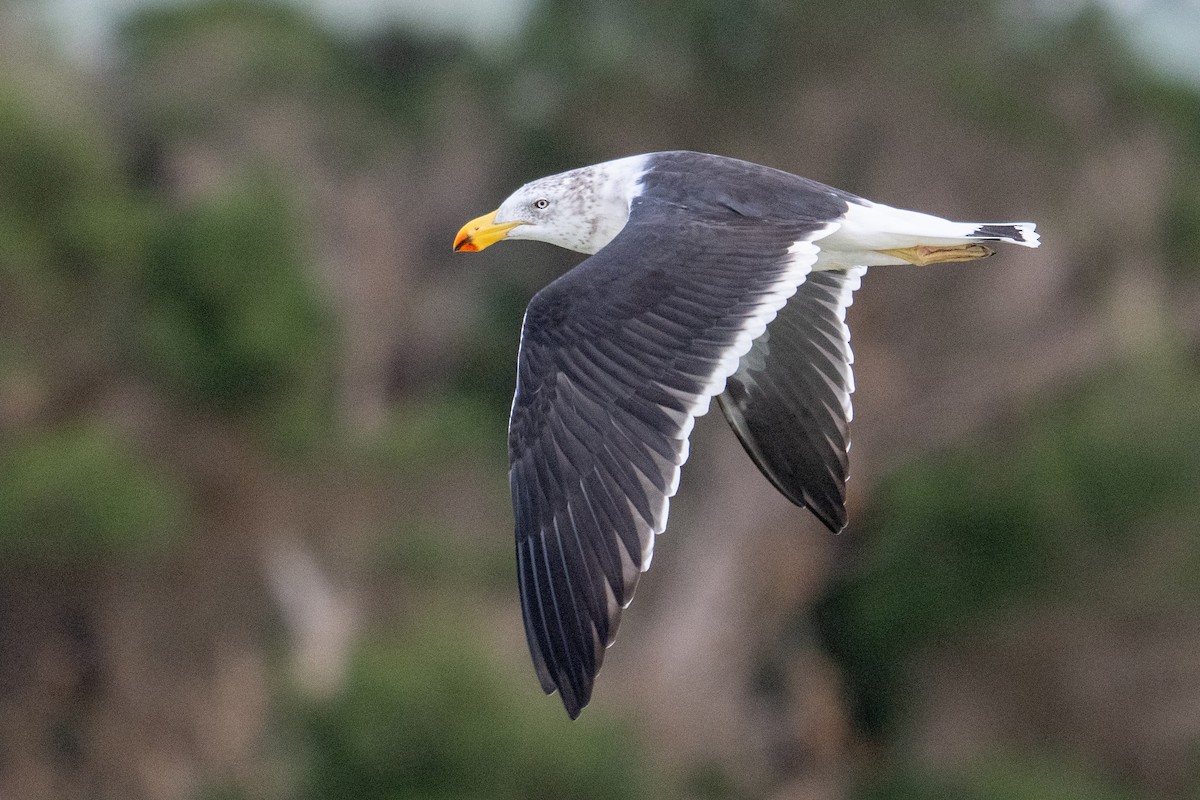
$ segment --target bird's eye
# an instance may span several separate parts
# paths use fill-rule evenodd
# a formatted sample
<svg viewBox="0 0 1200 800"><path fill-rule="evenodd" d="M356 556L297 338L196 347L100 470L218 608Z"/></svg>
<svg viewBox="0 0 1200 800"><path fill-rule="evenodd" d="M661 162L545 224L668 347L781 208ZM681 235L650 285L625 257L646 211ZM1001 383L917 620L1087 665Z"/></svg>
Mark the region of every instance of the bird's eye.
<svg viewBox="0 0 1200 800"><path fill-rule="evenodd" d="M548 200L544 198L541 198L534 201L533 207L539 210L547 208L550 204Z"/></svg>

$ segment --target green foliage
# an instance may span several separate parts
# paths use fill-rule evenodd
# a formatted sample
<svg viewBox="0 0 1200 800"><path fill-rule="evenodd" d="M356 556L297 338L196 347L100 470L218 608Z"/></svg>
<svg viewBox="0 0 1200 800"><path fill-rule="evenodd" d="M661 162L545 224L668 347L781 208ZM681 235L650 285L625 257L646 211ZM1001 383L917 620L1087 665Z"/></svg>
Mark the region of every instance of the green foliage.
<svg viewBox="0 0 1200 800"><path fill-rule="evenodd" d="M1170 199L1166 209L1164 224L1168 260L1179 276L1194 276L1199 269L1197 255L1200 251L1200 96L1193 87L1162 83L1151 83L1143 87L1144 102L1169 125L1173 145L1177 147L1180 156L1171 167Z"/></svg>
<svg viewBox="0 0 1200 800"><path fill-rule="evenodd" d="M425 38L401 27L391 27L372 36L356 47L347 48L344 71L348 80L352 81L358 95L373 106L389 113L393 119L422 131L438 114L439 88L448 74L482 74L482 69L461 41L444 38Z"/></svg>
<svg viewBox="0 0 1200 800"><path fill-rule="evenodd" d="M883 482L872 505L880 511L858 534L866 546L856 574L833 590L818 609L824 635L845 668L857 696L860 717L869 730L882 730L902 711L902 685L907 658L927 643L951 635L1015 603L1027 602L1053 587L1057 594L1088 592L1079 575L1094 575L1097 563L1109 563L1134 544L1120 538L1146 520L1169 518L1200 527L1200 504L1194 490L1200 475L1200 377L1171 378L1174 365L1122 370L1085 388L1075 397L1030 413L1022 429L996 440L969 444L900 469Z"/></svg>
<svg viewBox="0 0 1200 800"><path fill-rule="evenodd" d="M177 6L143 8L129 18L120 31L119 46L136 69L153 78L149 83L175 80L179 83L162 84L146 98L146 111L157 133L172 138L220 128L247 107L257 106L270 97L319 104L324 112L324 124L336 124L348 115L356 124L338 128L343 135L330 147L331 155L356 146L364 128L381 139L394 137L395 129L368 124L359 113L365 108L384 113L387 121L421 129L436 112L437 88L447 74L473 62L463 43L454 40L422 38L398 27L384 30L360 41L340 37L293 3L240 0L211 0ZM204 50L209 55L194 68L203 71L206 81L178 69Z"/></svg>
<svg viewBox="0 0 1200 800"><path fill-rule="evenodd" d="M734 779L720 763L714 760L705 760L693 766L685 782L686 796L698 800L741 800L750 798L754 795L739 787Z"/></svg>
<svg viewBox="0 0 1200 800"><path fill-rule="evenodd" d="M1163 87L1130 67L1111 29L1093 15L1015 47L992 2L846 0L839 4L691 0L543 1L528 34L483 72L467 48L395 28L354 42L326 28L294 3L210 0L138 9L120 34L120 110L147 150L178 159L181 140L233 170L283 163L327 177L354 157L384 154L384 164L422 150L410 133L453 122L462 158L485 139L509 154L491 168L510 172L503 185L590 160L588 152L653 140L665 147L721 141L777 160L805 150L807 131L856 129L842 158L868 162L877 129L893 124L889 102L931 102L929 136L965 118L983 142L1002 139L1074 188L1069 165L1097 156L1082 140L1172 121L1168 136L1180 149L1165 217L1171 253L1182 269L1194 272L1200 235L1200 104L1192 88ZM129 351L160 390L197 413L251 421L285 443L304 444L329 427L337 329L313 282L286 179L257 179L181 208L133 193L94 125L34 115L29 102L0 86L0 280L5 291L4 351L61 400L87 405L86 384L127 378ZM915 651L1047 593L1079 591L1130 544L1121 537L1149 521L1199 529L1200 378L1173 383L1154 373L1105 375L1076 396L1035 411L1009 435L969 443L901 469L878 491L876 517L857 535L867 541L861 570L832 594L820 613L868 721L880 730L901 711L904 671ZM638 761L639 743L593 710L571 725L554 699L542 699L525 664L512 686L464 624L447 623L359 651L343 694L297 714L301 798L660 797ZM179 490L112 431L90 424L6 434L0 453L0 552L19 557L78 559L137 553L179 530L185 509ZM346 454L368 480L400 478L389 497L465 479L455 466L490 447L502 475L504 432L521 312L532 291L518 281L490 291L477 346L449 382L459 400L401 407L384 429ZM440 600L476 606L496 587L512 592L511 541L505 531L465 556L441 519L441 498L419 498L375 563L420 602L410 612L423 618ZM898 771L865 791L862 800L1126 797L1055 762L996 759L948 777ZM65 366L35 347L54 329L95 334L107 361L90 351ZM691 797L739 797L735 773L713 759L685 778ZM754 684L762 700L782 698L788 651L760 661ZM1088 126L1059 101L1075 77L1079 93L1108 125ZM1200 590L1200 553L1173 559L1177 587ZM218 779L199 796L209 800L242 797L239 787ZM862 76L868 100L838 95ZM498 257L555 263L542 250ZM447 99L478 104L465 120ZM279 130L299 147L274 147ZM1139 575L1158 592L1162 575Z"/></svg>
<svg viewBox="0 0 1200 800"><path fill-rule="evenodd" d="M515 368L524 310L533 293L529 288L510 282L497 282L486 295L478 333L472 342L472 349L467 353L454 377L453 389L458 393L477 397L489 408L506 410L501 424L507 427L507 414L515 387ZM503 436L503 427L498 430Z"/></svg>
<svg viewBox="0 0 1200 800"><path fill-rule="evenodd" d="M334 349L330 319L315 289L307 261L300 253L294 215L281 190L268 181L256 181L167 216L156 233L142 287L144 317L139 330L144 361L150 373L184 400L224 413L277 412L319 418L328 400Z"/></svg>
<svg viewBox="0 0 1200 800"><path fill-rule="evenodd" d="M427 474L429 463L464 457L486 457L489 449L494 457L494 467L503 471L505 463L505 436L506 416L494 414L495 404L482 402L474 398L455 395L421 403L412 402L395 408L381 428L356 446L356 459L366 466L401 475L410 472Z"/></svg>
<svg viewBox="0 0 1200 800"><path fill-rule="evenodd" d="M305 81L314 77L331 78L335 39L309 15L292 5L279 2L246 2L242 0L213 0L174 7L152 7L139 10L124 23L119 34L119 47L136 67L149 67L159 58L201 45L214 47L225 56L222 66L232 69L239 78L237 84L247 89L267 89L294 90L305 88Z"/></svg>
<svg viewBox="0 0 1200 800"><path fill-rule="evenodd" d="M1165 218L1166 240L1170 262L1176 272L1187 275L1195 273L1198 269L1197 253L1200 253L1200 152L1193 152L1176 163L1173 185L1173 198L1167 209Z"/></svg>
<svg viewBox="0 0 1200 800"><path fill-rule="evenodd" d="M445 627L413 633L392 645L375 643L363 646L353 660L347 684L337 697L300 711L298 728L309 753L309 771L299 795L307 800L399 800L407 798L458 800L532 800L654 797L637 757L634 739L623 728L593 717L571 723L553 698L540 703L528 692L520 692L504 679L504 670L484 656L461 625L444 618Z"/></svg>
<svg viewBox="0 0 1200 800"><path fill-rule="evenodd" d="M163 544L182 524L184 505L178 488L150 467L109 430L90 425L67 425L6 444L4 457L0 463L0 549L9 557L23 557L61 561L84 561L100 557L140 552Z"/></svg>
<svg viewBox="0 0 1200 800"><path fill-rule="evenodd" d="M252 795L236 786L223 783L217 783L204 786L193 796L192 800L252 800Z"/></svg>
<svg viewBox="0 0 1200 800"><path fill-rule="evenodd" d="M957 61L941 65L934 74L941 82L947 96L959 112L992 135L1051 152L1059 159L1077 159L1081 154L1072 138L1071 124L1053 110L1048 91L1034 92L1014 91L1014 86L1026 87L1049 81L1043 53L1036 53L1006 58L999 62Z"/></svg>
<svg viewBox="0 0 1200 800"><path fill-rule="evenodd" d="M854 800L927 800L934 797L943 800L1133 800L1136 796L1095 775L1047 756L1015 758L1001 755L995 755L978 762L968 768L936 776L917 771L897 770L876 779L853 795Z"/></svg>
<svg viewBox="0 0 1200 800"><path fill-rule="evenodd" d="M741 111L753 111L752 100L797 78L795 60L809 58L812 47L822 44L812 29L829 15L804 13L803 3L730 2L726 0L662 0L650 4L625 0L584 6L565 0L545 0L526 35L523 50L528 61L556 83L563 98L612 94L615 105L630 102L622 90L653 87L661 98L661 91L696 90L699 103L732 103ZM570 108L561 109L569 117Z"/></svg>
<svg viewBox="0 0 1200 800"><path fill-rule="evenodd" d="M146 212L122 185L116 167L105 158L103 143L96 142L94 133L70 120L49 121L34 114L29 99L0 83L0 278L20 287L23 300L52 314L61 311L64 301L78 301L86 290L100 292L127 281L138 262L146 231Z"/></svg>
<svg viewBox="0 0 1200 800"><path fill-rule="evenodd" d="M115 149L89 126L70 118L50 120L34 113L28 97L0 84L0 285L9 304L4 322L15 352L28 352L31 370L53 374L68 367L65 359L95 359L91 369L105 370L104 361L134 352L147 373L182 398L225 414L254 414L280 444L304 444L327 425L333 353L331 325L298 244L302 240L283 187L262 178L179 211L157 208L131 189L108 153Z"/></svg>
<svg viewBox="0 0 1200 800"><path fill-rule="evenodd" d="M444 520L406 517L382 541L375 561L382 573L393 579L403 580L405 586L444 594L454 592L482 597L489 595L510 601L516 588L512 539L506 525L484 530L448 530ZM507 484L500 470L496 488L503 488L507 502ZM503 503L498 498L493 507L502 509Z"/></svg>

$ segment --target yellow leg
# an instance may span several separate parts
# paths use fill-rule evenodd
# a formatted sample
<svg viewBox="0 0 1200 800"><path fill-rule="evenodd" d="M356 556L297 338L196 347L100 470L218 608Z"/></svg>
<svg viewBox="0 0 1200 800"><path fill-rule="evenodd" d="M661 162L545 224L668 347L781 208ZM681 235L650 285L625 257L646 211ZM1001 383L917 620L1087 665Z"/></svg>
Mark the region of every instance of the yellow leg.
<svg viewBox="0 0 1200 800"><path fill-rule="evenodd" d="M935 263L968 261L984 258L992 255L994 251L990 248L978 243L949 246L918 246L899 249L881 250L880 252L896 257L915 265L921 266Z"/></svg>

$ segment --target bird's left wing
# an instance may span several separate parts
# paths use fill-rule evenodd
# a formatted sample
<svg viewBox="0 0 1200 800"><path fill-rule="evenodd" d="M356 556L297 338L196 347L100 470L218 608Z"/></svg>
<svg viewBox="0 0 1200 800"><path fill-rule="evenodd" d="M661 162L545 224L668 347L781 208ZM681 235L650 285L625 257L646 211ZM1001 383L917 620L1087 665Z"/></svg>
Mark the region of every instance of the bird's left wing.
<svg viewBox="0 0 1200 800"><path fill-rule="evenodd" d="M519 583L527 640L542 687L548 693L558 690L572 718L587 702L606 646L613 641L621 609L630 601L640 573L650 565L654 535L665 529L669 499L675 492L695 418L705 413L754 341L807 276L818 254L817 240L837 225L814 221L785 224L710 224L686 215L641 208L608 246L539 292L527 308L518 360L518 380L510 420L510 480L514 510Z"/></svg>
<svg viewBox="0 0 1200 800"><path fill-rule="evenodd" d="M753 461L780 492L797 505L809 508L827 527L838 533L846 524L845 493L854 384L849 329L844 318L866 267L813 272L753 345L719 397L721 409Z"/></svg>

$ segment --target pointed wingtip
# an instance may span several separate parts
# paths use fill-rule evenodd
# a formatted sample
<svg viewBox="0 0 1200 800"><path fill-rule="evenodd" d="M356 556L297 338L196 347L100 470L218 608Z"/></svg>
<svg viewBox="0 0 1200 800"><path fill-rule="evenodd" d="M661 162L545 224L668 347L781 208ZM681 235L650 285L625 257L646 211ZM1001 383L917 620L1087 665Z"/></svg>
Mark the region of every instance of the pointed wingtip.
<svg viewBox="0 0 1200 800"><path fill-rule="evenodd" d="M586 707L590 700L590 691L585 691L578 695L573 691L564 691L560 690L559 695L565 709L570 719L574 720L579 717L584 707Z"/></svg>
<svg viewBox="0 0 1200 800"><path fill-rule="evenodd" d="M848 515L844 503L838 503L821 508L811 503L805 504L818 520L834 534L839 534L848 526Z"/></svg>

